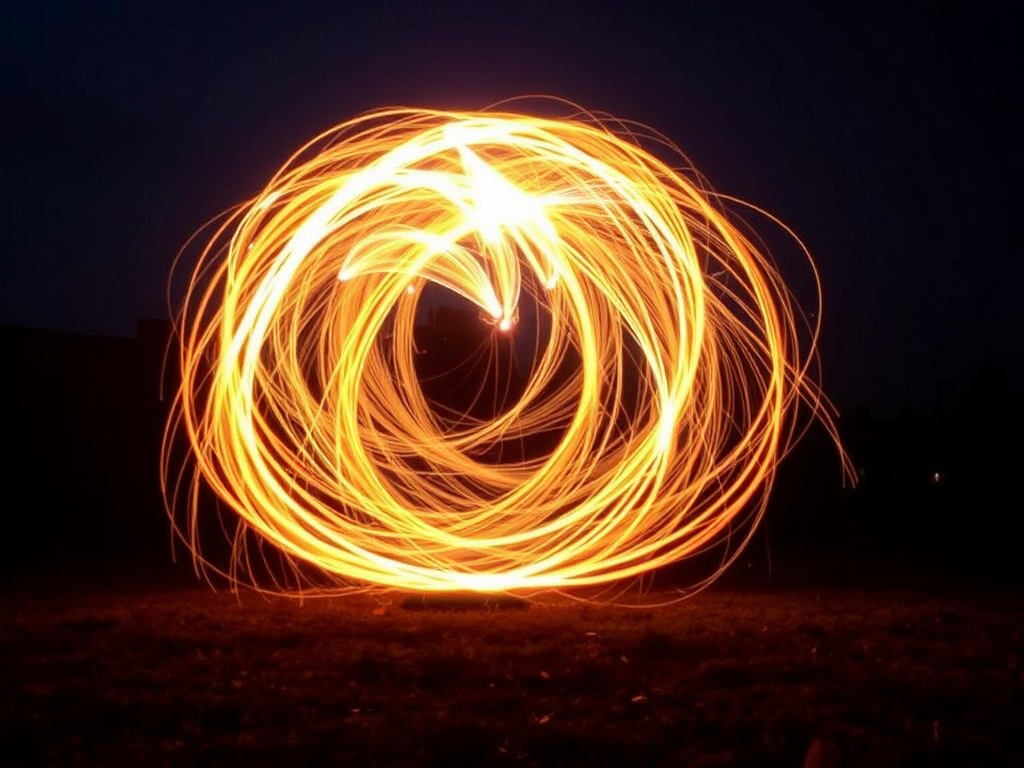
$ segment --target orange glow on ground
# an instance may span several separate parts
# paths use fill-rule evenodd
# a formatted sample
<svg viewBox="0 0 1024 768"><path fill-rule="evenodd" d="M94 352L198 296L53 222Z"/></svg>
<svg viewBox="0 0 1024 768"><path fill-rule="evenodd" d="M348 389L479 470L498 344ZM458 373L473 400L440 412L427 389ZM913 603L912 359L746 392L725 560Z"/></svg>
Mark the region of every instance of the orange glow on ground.
<svg viewBox="0 0 1024 768"><path fill-rule="evenodd" d="M394 108L368 114L333 128L298 151L256 197L224 219L199 258L178 317L182 381L165 438L164 492L176 531L192 550L199 569L258 587L286 591L317 571L322 593L392 587L420 591L564 589L618 583L699 553L743 529L718 567L697 585L709 584L741 550L763 513L777 463L802 432L795 413L802 401L835 437L831 410L814 377L819 316L802 314L776 269L731 211L744 204L712 192L694 171L679 170L643 147L654 146L686 169L680 150L649 128L581 111L553 120L496 108L473 113ZM416 378L413 330L421 288L428 280L471 302L503 332L513 333L524 292L550 316L551 332L536 352L521 399L492 419L440 420ZM233 560L219 567L203 557L199 535L204 485L226 505ZM510 437L525 441L557 426L562 440L542 457L512 462L479 458ZM283 552L296 570L272 583L255 584L263 544ZM172 462L172 443L183 435L191 448L187 462ZM639 396L629 399L622 375L632 359ZM567 354L579 359L577 370L559 374ZM818 276L804 246L793 236L815 281Z"/></svg>

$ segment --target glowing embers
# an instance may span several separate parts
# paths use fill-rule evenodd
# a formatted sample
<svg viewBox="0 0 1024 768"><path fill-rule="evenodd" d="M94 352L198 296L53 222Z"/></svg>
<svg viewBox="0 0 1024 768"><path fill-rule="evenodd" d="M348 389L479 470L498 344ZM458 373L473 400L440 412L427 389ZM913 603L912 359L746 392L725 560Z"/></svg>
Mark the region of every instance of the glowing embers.
<svg viewBox="0 0 1024 768"><path fill-rule="evenodd" d="M498 110L471 113L402 109L367 114L323 134L293 156L255 199L226 218L200 256L179 314L181 385L165 440L165 493L173 520L201 566L262 587L350 590L376 586L435 591L559 588L615 582L712 549L728 535L735 538L701 583L712 580L740 549L762 513L776 464L794 439L794 407L803 401L835 433L811 372L818 326L806 327L776 269L696 174L675 170L642 146L641 136L683 161L676 148L647 129L582 113L555 120ZM209 487L227 510L222 522L233 549L230 565L211 564L199 550L203 515L217 515L201 499ZM282 554L274 566L263 553L265 543ZM184 436L186 457L175 450Z"/></svg>

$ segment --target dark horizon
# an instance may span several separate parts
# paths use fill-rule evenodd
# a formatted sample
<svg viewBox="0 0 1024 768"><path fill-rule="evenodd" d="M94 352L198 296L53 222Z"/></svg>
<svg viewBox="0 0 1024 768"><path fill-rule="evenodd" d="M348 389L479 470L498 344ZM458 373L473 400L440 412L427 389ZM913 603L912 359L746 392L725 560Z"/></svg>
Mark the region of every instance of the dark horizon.
<svg viewBox="0 0 1024 768"><path fill-rule="evenodd" d="M902 397L892 393L886 397L871 399L869 393L853 391L847 387L830 385L838 378L833 370L830 375L827 363L822 364L825 371L823 392L837 412L840 421L864 415L883 420L906 418L940 419L961 400L974 396L980 387L988 387L995 381L1007 399L1019 407L1024 405L1024 380L1012 359L978 358L972 366L963 368L957 376L950 376L934 371L920 374L917 389L907 389ZM113 334L58 327L17 324L0 324L0 333L90 339L115 343L136 341L156 328L166 329L168 335L173 333L172 321L166 316L148 316L136 318L134 330L119 334Z"/></svg>
<svg viewBox="0 0 1024 768"><path fill-rule="evenodd" d="M993 528L1008 523L1021 451L1016 437L1024 427L1024 400L997 369L980 373L964 392L950 392L942 413L906 409L890 416L855 407L838 420L839 433L857 476L856 488L844 483L840 453L825 430L814 428L779 465L764 522L742 559L725 577L748 585L785 583L797 574L816 583L987 583L1016 584L1024 577L1009 536L992 537ZM0 584L28 584L37 579L63 580L71 573L82 584L109 577L119 584L129 572L137 579L189 578L188 551L178 544L179 565L172 564L172 536L159 486L159 450L176 384L175 367L163 368L170 326L163 320L146 320L132 339L0 326L0 354L19 374L3 379L4 401L13 405L6 419L6 439L15 451L10 469L29 494L21 506L19 544L0 565ZM474 401L480 378L443 374L480 344L482 330L454 310L447 310L416 329L419 348L441 351L437 360L424 359L420 373L435 380L425 388L426 395L465 412ZM219 539L218 517L210 507L204 525ZM692 562L664 573L688 574ZM547 444L523 450L551 451ZM775 578L765 558L775 561Z"/></svg>

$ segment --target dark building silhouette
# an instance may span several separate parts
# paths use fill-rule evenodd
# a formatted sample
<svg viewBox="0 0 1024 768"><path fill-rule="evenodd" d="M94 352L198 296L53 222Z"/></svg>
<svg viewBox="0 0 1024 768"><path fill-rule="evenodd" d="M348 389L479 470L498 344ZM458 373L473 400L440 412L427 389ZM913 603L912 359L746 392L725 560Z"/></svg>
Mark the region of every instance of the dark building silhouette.
<svg viewBox="0 0 1024 768"><path fill-rule="evenodd" d="M125 567L147 567L168 561L167 528L159 493L158 470L159 442L166 409L160 400L159 376L169 325L158 321L142 321L137 338L114 338L14 327L0 327L0 355L5 362L3 435L6 446L7 497L4 504L8 527L2 572L34 579L71 577L86 581L118 577Z"/></svg>

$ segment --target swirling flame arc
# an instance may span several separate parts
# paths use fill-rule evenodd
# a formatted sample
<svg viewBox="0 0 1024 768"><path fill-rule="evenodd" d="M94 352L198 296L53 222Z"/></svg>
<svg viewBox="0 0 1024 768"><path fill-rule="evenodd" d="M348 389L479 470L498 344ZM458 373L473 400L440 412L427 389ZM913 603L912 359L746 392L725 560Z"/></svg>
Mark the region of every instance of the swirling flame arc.
<svg viewBox="0 0 1024 768"><path fill-rule="evenodd" d="M164 496L175 531L191 550L199 571L269 590L315 589L319 595L368 589L512 591L616 584L723 546L726 553L696 584L710 584L742 549L763 515L778 463L813 420L825 426L848 473L831 408L816 379L820 315L803 312L739 209L787 232L821 295L811 255L796 236L766 212L713 191L673 143L649 128L554 101L566 114L548 118L504 105L474 112L397 108L366 113L318 136L292 156L255 198L219 219L192 267L175 322L180 383L165 434L162 465ZM427 295L439 287L476 308L491 352L531 328L523 381L511 401L483 416L454 412L423 389L416 333ZM216 515L232 547L228 563L213 563L200 542L204 515ZM223 511L211 511L209 490Z"/></svg>

